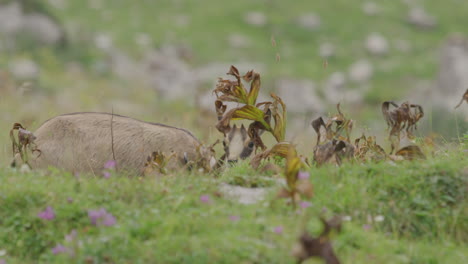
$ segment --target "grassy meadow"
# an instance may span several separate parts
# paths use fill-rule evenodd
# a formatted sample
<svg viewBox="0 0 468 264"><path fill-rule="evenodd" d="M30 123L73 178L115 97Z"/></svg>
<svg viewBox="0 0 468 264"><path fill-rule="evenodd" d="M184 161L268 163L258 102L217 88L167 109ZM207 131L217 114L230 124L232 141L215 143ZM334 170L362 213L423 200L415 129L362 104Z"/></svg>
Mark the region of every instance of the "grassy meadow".
<svg viewBox="0 0 468 264"><path fill-rule="evenodd" d="M296 263L290 252L304 228L317 236L322 228L318 217L340 215L344 219L342 232L331 237L334 250L342 263L406 263L410 264L465 263L468 258L468 122L454 110L449 116L431 111L432 102L417 102L427 110L416 137L428 159L414 161L346 162L341 166L327 165L308 169L314 195L294 208L284 199L277 199L277 193L285 184L282 174L265 173L251 168L248 161L241 162L218 173L180 172L162 177L127 177L112 171L110 178L77 175L51 168L45 171L22 172L9 167L12 156L9 132L13 123L19 122L32 132L49 118L64 113L87 111L109 112L190 129L205 145L223 137L216 129L216 113L199 107L193 97L167 101L145 80L123 77L110 70L109 53L98 46L96 36L110 37L113 48L136 61L144 59L150 50L168 46L187 48L186 64L194 69L213 63L262 65L262 91L274 91L274 82L281 78L310 79L321 85L335 72L347 72L350 66L359 59L369 60L375 68L362 104L351 106L343 96L335 100L341 104L346 116L355 120L353 139L363 134L376 135L379 144L389 151L388 131L380 109L381 102L388 100L404 101L410 90L421 81L435 80L439 67L439 49L450 34L466 31L468 0L377 1L381 12L376 16L363 15L361 0L305 1L260 0L256 1L174 0L94 0L46 1L22 0L25 10L46 13L61 23L66 33L66 43L56 46L38 45L23 39L12 49L0 49L0 264L55 263ZM294 141L300 154L311 159L316 137L309 122L323 113L303 113L289 116L291 131L287 139ZM408 3L422 3L426 10L437 17L438 26L431 30L417 30L405 21ZM265 190L265 199L251 204L241 204L221 190L227 184ZM12 62L23 59L34 61L40 68L38 76L35 80L18 80L9 72ZM390 49L386 56L371 56L364 47L364 40L371 32L379 32L388 38ZM321 25L316 31L298 27L295 19L306 11L320 15ZM250 11L262 12L269 18L263 27L245 23L244 15ZM324 41L336 45L335 55L326 60L319 55L319 47ZM235 48L230 43L230 34L246 35L249 45ZM400 40L407 41L411 46L406 52L395 47ZM265 142L270 148L275 141L270 135L264 135ZM205 92L213 88L209 82L199 88ZM223 153L220 143L215 149L218 159ZM335 113L335 105L329 104L324 111ZM305 263L323 263L318 258ZM326 93L319 85L318 95ZM351 84L349 89L358 89L357 84ZM15 0L2 0L1 5Z"/></svg>

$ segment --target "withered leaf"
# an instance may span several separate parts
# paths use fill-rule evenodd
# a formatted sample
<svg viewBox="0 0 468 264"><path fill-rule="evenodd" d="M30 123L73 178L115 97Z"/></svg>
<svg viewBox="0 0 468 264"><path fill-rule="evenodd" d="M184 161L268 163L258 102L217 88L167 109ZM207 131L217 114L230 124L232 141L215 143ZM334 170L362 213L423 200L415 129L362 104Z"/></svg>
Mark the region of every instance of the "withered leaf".
<svg viewBox="0 0 468 264"><path fill-rule="evenodd" d="M326 128L325 123L322 117L316 118L318 119L313 120L311 124L313 128L317 135L317 140L316 145L318 145L321 141L321 133L320 129L321 127Z"/></svg>
<svg viewBox="0 0 468 264"><path fill-rule="evenodd" d="M336 140L334 139L329 141L324 144L316 146L313 154L314 160L318 166L331 162L332 164L341 165L343 159L352 159L354 156L354 146L347 142L343 140Z"/></svg>
<svg viewBox="0 0 468 264"><path fill-rule="evenodd" d="M468 89L467 89L461 99L459 103L455 108L456 110L463 102L464 100L467 104L468 102Z"/></svg>
<svg viewBox="0 0 468 264"><path fill-rule="evenodd" d="M408 102L404 102L399 106L395 103L391 101L387 101L382 104L382 112L385 119L389 128L391 128L389 135L389 138L391 142L391 154L398 147L400 139L400 131L406 127L406 133L408 138L412 138L412 130L417 129L417 122L424 116L424 112L422 106L415 104L411 104ZM389 110L391 104L396 109Z"/></svg>
<svg viewBox="0 0 468 264"><path fill-rule="evenodd" d="M341 221L339 217L335 216L335 217L327 221L322 218L320 219L324 225L323 230L318 237L314 237L310 235L307 231L303 231L302 235L298 238L298 244L294 246L293 251L293 255L299 263L303 263L306 260L312 257L318 257L324 260L326 264L341 264L333 249L332 245L330 241L330 232L333 230L341 231Z"/></svg>
<svg viewBox="0 0 468 264"><path fill-rule="evenodd" d="M350 142L349 136L353 127L353 121L345 117L341 111L339 102L337 105L338 114L333 116L325 123L322 117L316 118L318 119L313 120L311 124L313 128L317 135L317 141L316 145L320 144L323 137L329 140L335 139L338 140L344 140ZM325 135L322 135L321 127L323 127L325 131ZM341 135L344 130L346 134L346 138Z"/></svg>
<svg viewBox="0 0 468 264"><path fill-rule="evenodd" d="M29 165L28 158L28 154L27 150L29 149L32 153L37 152L41 155L42 153L37 147L35 143L36 137L33 133L27 130L19 123L14 123L12 128L10 131L10 139L12 142L12 151L14 157L18 152L22 160L25 164ZM17 130L18 132L17 134L18 140L15 139L14 131Z"/></svg>
<svg viewBox="0 0 468 264"><path fill-rule="evenodd" d="M367 137L363 134L361 137L356 139L354 144L355 150L355 158L362 161L372 160L373 161L378 161L385 160L387 156L383 148L379 145L376 142L375 136L371 136Z"/></svg>
<svg viewBox="0 0 468 264"><path fill-rule="evenodd" d="M146 176L151 174L155 172L158 174L167 174L167 170L166 166L171 158L172 158L177 154L173 153L167 157L161 152L159 151L155 151L157 152L152 152L152 153L147 159L147 161L143 170L143 174Z"/></svg>
<svg viewBox="0 0 468 264"><path fill-rule="evenodd" d="M231 75L232 75L236 77L236 79L240 80L240 75L238 70L235 66L231 65L229 72L226 74Z"/></svg>
<svg viewBox="0 0 468 264"><path fill-rule="evenodd" d="M275 144L271 149L264 151L254 156L251 161L251 166L256 169L260 164L261 160L271 157L278 156L278 157L287 158L291 150L293 152L292 155L297 156L297 152L293 145L291 148L291 143L287 142L281 142L276 144Z"/></svg>
<svg viewBox="0 0 468 264"><path fill-rule="evenodd" d="M422 159L426 159L425 155L419 147L419 146L414 145L411 145L404 147L399 150L394 154L397 156L402 156L404 159L409 160Z"/></svg>
<svg viewBox="0 0 468 264"><path fill-rule="evenodd" d="M227 106L223 104L221 100L216 100L215 103L215 107L217 115L218 120L221 120L227 108Z"/></svg>
<svg viewBox="0 0 468 264"><path fill-rule="evenodd" d="M273 130L273 134L275 138L278 142L283 141L285 137L286 123L286 106L280 97L276 95L273 93L271 93L271 96L274 100L272 104L271 105L271 116L272 114L274 121L275 119L275 126Z"/></svg>

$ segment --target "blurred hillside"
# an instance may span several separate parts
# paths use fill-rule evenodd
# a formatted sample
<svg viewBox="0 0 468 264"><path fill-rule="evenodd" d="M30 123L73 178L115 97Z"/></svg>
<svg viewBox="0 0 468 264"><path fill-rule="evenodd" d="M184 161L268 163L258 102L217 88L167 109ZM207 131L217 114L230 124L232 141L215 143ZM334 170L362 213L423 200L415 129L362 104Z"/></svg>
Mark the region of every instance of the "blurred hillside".
<svg viewBox="0 0 468 264"><path fill-rule="evenodd" d="M21 122L33 130L46 119L56 114L80 111L107 111L194 129L196 134L205 139L219 136L214 128L213 97L210 92L218 77L224 77L230 65L234 64L243 72L254 69L262 74L263 98L272 90L285 98L291 117L291 130L307 128L307 136L312 135L308 125L311 119L334 109L336 103L341 102L347 113L359 121L358 126L384 130L384 123L381 117L380 104L384 100L409 101L424 106L427 114L422 125L424 132L434 131L449 140L467 131L468 106L464 105L456 111L452 110L468 86L468 36L466 32L468 0L426 0L364 1L360 0L292 1L268 0L257 1L175 0L142 0L138 1L112 0L0 0L0 126L5 135L13 122ZM5 143L1 154L9 153ZM8 141L2 137L1 144Z"/></svg>

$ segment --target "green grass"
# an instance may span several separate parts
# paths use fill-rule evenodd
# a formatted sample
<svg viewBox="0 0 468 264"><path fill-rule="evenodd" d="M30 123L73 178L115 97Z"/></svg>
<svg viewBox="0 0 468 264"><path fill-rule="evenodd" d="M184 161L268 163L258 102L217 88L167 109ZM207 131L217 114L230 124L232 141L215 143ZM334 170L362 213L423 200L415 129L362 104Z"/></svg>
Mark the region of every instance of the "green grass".
<svg viewBox="0 0 468 264"><path fill-rule="evenodd" d="M261 72L264 90L269 90L277 78L308 78L320 82L336 71L346 72L352 63L364 57L377 67L364 105L348 116L358 121L357 128L370 127L366 134L379 136L381 145L385 134L379 106L383 100L401 100L417 79L434 80L438 67L437 52L448 35L454 32L465 32L467 1L422 0L429 12L437 17L440 26L431 31L420 31L404 23L406 8L401 1L378 1L382 12L377 18L362 15L360 0L309 1L290 2L275 0L222 2L213 0L143 1L101 0L103 10L90 9L87 1L65 1L64 9L54 9L49 4L30 0L27 8L44 10L62 21L69 34L68 46L56 49L32 46L26 42L0 56L0 67L7 68L11 61L22 57L33 59L41 66L37 91L21 94L14 90L20 85L5 74L0 85L0 258L10 263L294 263L290 250L304 224L316 235L320 229L318 217L325 207L327 216L338 214L351 217L344 225L344 231L333 239L335 250L344 263L464 263L468 257L468 175L466 147L445 147L427 160L419 162L364 164L345 164L339 168L328 166L310 169L315 195L309 208L296 212L285 201L274 198L280 186L275 176L252 170L245 161L217 176L192 174L140 179L114 175L109 179L82 176L78 179L69 174L55 170L22 174L5 168L12 156L8 133L13 122L20 122L32 131L50 117L67 112L86 111L110 111L144 120L159 122L190 129L207 145L222 136L215 130L216 116L203 116L185 101L171 102L161 101L154 90L137 81L125 81L105 71L97 71L95 65L108 57L93 46L93 35L103 32L110 35L118 48L138 59L144 56L145 50L135 43L135 36L142 31L153 39L153 46L189 44L195 55L189 63L196 67L212 62L257 62L265 65L265 72ZM252 205L242 205L219 196L219 187L222 183L271 188L265 201ZM434 129L453 135L457 124L456 143L463 142L467 124L460 116L449 117L433 110L423 121L421 137ZM371 32L380 32L389 39L391 48L389 56L371 57L364 49L364 38ZM322 19L322 27L315 33L295 26L295 17L306 12L316 12ZM118 219L116 226L98 227L91 225L87 211L104 208ZM265 12L271 22L264 28L249 27L242 17L249 10ZM326 41L337 45L337 53L324 70L318 52L319 44ZM305 130L299 136L299 153L311 157L314 133ZM234 49L228 45L227 39L230 33L243 34L251 40L250 48ZM393 40L407 39L413 47L408 54L394 49ZM59 243L75 250L75 256L53 255L51 251ZM54 207L56 218L46 222L36 215L48 206ZM178 26L175 21L180 14L191 17L188 26ZM67 242L64 237L75 229L79 235L74 242ZM70 62L82 66L82 71L67 71ZM210 195L211 204L200 202L200 195ZM277 225L285 228L281 235L272 231ZM270 46L271 35L275 36L277 48ZM281 62L275 62L276 51L281 54ZM236 223L229 219L232 215L241 217ZM343 102L344 113L353 110ZM372 221L377 216L384 216L383 222ZM452 144L452 138L445 138L447 144ZM217 145L218 157L222 148Z"/></svg>
<svg viewBox="0 0 468 264"><path fill-rule="evenodd" d="M321 228L317 216L325 210L328 216L339 214L352 217L350 222L344 222L344 231L333 238L335 250L344 263L463 263L468 257L468 213L467 209L468 157L458 150L419 162L364 164L346 164L339 168L330 166L310 170L315 196L310 200L312 207L295 210L283 200L275 198L281 184L270 184L269 194L264 201L253 205L243 205L219 195L219 185L224 182L232 182L238 174L256 176L244 163L231 168L220 176L190 174L151 178L131 178L115 175L108 179L83 176L76 178L72 175L55 170L23 174L6 169L0 170L0 250L7 253L1 257L9 263L91 263L158 263L294 263L290 251L304 224L316 235ZM113 226L92 226L86 211L104 208L117 218L117 224ZM75 254L72 258L66 254L53 255L51 251L58 243L74 249ZM42 220L36 215L48 206L54 207L56 218L50 221ZM74 242L67 242L64 237L75 229L78 235ZM210 195L210 203L200 202L201 195ZM278 235L272 230L279 225L285 229ZM374 222L375 216L384 216L383 222ZM231 221L229 216L240 216L239 221Z"/></svg>

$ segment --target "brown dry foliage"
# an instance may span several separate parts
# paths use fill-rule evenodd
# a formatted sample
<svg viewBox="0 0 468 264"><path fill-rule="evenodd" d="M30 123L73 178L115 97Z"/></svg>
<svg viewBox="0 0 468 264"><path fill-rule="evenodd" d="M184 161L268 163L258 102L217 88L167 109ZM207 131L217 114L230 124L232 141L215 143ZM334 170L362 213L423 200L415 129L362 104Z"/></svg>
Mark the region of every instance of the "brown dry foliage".
<svg viewBox="0 0 468 264"><path fill-rule="evenodd" d="M36 136L31 132L27 130L19 123L14 123L12 128L10 131L10 138L12 142L12 150L13 156L19 153L21 158L24 163L29 165L28 161L28 157L27 150L29 149L32 153L37 152L41 155L41 151L37 147L35 143ZM15 130L17 130L17 136L18 140L15 139Z"/></svg>
<svg viewBox="0 0 468 264"><path fill-rule="evenodd" d="M337 108L338 114L335 115L328 119L329 120L325 123L322 117L320 117L312 121L311 125L317 134L317 141L316 145L320 144L325 135L326 140L330 140L334 139L339 140L344 140L350 143L350 134L353 127L353 120L347 119L341 111L340 104L337 104ZM323 127L325 131L325 134L323 137L321 129ZM345 134L345 136L342 136L343 131Z"/></svg>
<svg viewBox="0 0 468 264"><path fill-rule="evenodd" d="M313 187L309 180L310 179L299 179L299 172L307 169L308 167L304 161L298 156L294 146L289 144L281 148L285 150L286 158L286 164L284 172L287 184L286 188L282 188L279 192L277 196L280 198L290 198L292 203L295 208L296 202L300 200L302 196L306 198L313 198Z"/></svg>
<svg viewBox="0 0 468 264"><path fill-rule="evenodd" d="M414 145L410 145L402 148L395 153L395 156L400 156L404 158L406 160L425 159L426 159L426 157L422 151L419 146Z"/></svg>
<svg viewBox="0 0 468 264"><path fill-rule="evenodd" d="M375 136L371 136L367 137L363 134L361 137L356 139L354 144L355 150L355 155L354 155L357 160L364 161L381 161L386 159L387 155L382 147L376 143L376 139Z"/></svg>
<svg viewBox="0 0 468 264"><path fill-rule="evenodd" d="M307 232L308 231L303 231L302 235L299 238L298 244L294 247L293 251L293 255L296 259L298 263L302 263L308 259L312 257L318 257L324 260L326 264L341 264L333 249L330 238L330 233L334 230L341 233L341 217L336 216L328 220L321 217L320 219L323 224L323 229L321 233L318 237L314 237Z"/></svg>
<svg viewBox="0 0 468 264"><path fill-rule="evenodd" d="M406 128L406 134L408 138L413 138L412 131L417 130L417 122L424 116L424 112L422 106L415 104L410 104L409 102L405 102L399 105L392 101L387 101L382 104L382 112L385 119L389 128L391 128L389 135L389 138L391 142L391 149L390 153L393 153L394 150L398 148L399 143L400 139L400 132ZM390 110L390 106L394 106L394 110Z"/></svg>
<svg viewBox="0 0 468 264"><path fill-rule="evenodd" d="M248 132L255 145L256 149L260 148L264 151L266 148L260 136L264 130L271 133L279 143L284 140L286 119L286 106L280 97L272 93L271 96L274 99L271 101L256 103L261 86L260 75L252 70L241 76L237 68L232 66L227 74L234 76L236 80L227 80L220 78L214 92L217 98L215 102L215 107L218 118L217 129L224 134L229 131L231 120L249 120L254 121L249 125ZM227 106L222 102L236 102L244 105L227 111ZM250 83L250 89L247 90L242 81ZM274 120L274 126L272 123Z"/></svg>
<svg viewBox="0 0 468 264"><path fill-rule="evenodd" d="M313 152L314 160L317 164L319 166L325 163L330 162L340 165L343 159L350 159L354 157L354 147L350 142L350 134L353 127L353 120L346 118L340 108L340 104L337 104L337 109L338 113L327 120L326 124L322 117L313 120L311 124L314 130L317 134L317 142ZM323 138L325 142L321 142Z"/></svg>
<svg viewBox="0 0 468 264"><path fill-rule="evenodd" d="M459 103L455 108L455 109L459 107L463 102L464 101L468 103L468 89L467 89L461 99Z"/></svg>

